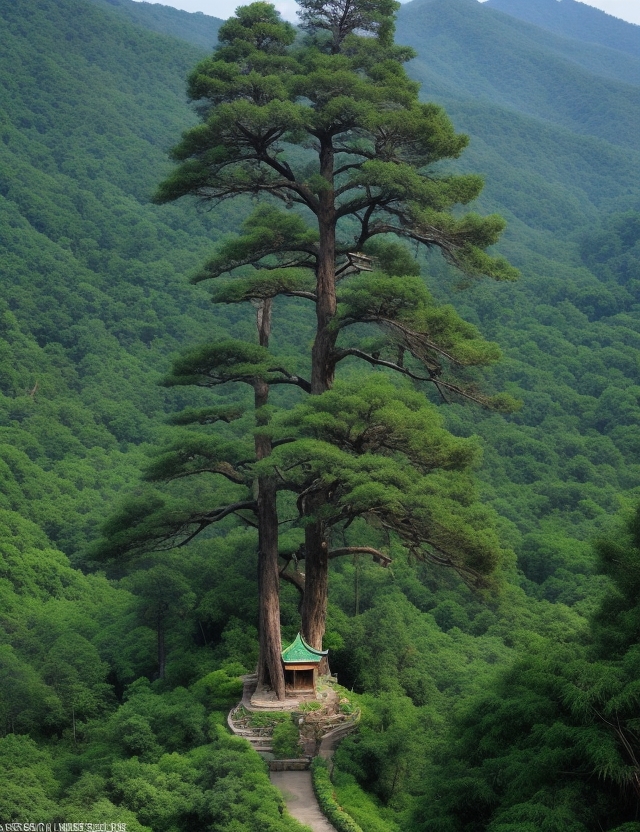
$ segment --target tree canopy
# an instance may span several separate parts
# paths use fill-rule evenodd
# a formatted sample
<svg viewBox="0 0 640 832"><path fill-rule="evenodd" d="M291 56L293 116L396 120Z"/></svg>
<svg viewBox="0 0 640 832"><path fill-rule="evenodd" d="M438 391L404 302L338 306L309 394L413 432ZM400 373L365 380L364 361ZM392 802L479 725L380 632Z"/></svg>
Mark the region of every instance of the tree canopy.
<svg viewBox="0 0 640 832"><path fill-rule="evenodd" d="M474 201L483 186L480 176L436 172L437 163L460 156L469 139L456 133L443 108L418 101L418 86L407 77L403 65L414 53L393 44L393 16L399 5L388 0L301 3L301 27L307 39L297 44L294 29L267 3L244 6L220 28L218 49L189 75L188 91L200 114L201 124L187 131L172 153L179 166L161 185L155 199L164 203L188 194L213 205L249 194L264 200L245 222L242 235L222 244L194 280L216 279L215 303L256 303L259 346L218 342L199 348L177 363L167 383L212 386L240 381L254 386L258 426L269 422L263 411L273 385L292 384L317 397L331 390L338 364L350 357L394 371L414 381L432 383L445 401L451 395L490 404L474 384L454 379L463 368L494 362L499 352L449 308L435 305L395 237L437 250L466 274L511 281L517 273L504 259L486 253L505 226L502 218L452 210ZM302 462L285 456L288 468L306 471L298 480L279 476L272 440L265 432L256 442L258 473L257 525L260 531L261 599L270 583L275 595L263 610L271 610L276 628L277 516L273 495L266 515L261 495L279 490L295 492L305 540L299 551L305 561L301 628L309 643L320 648L325 627L330 534L338 520L328 521L349 464L325 443L282 437L289 455L304 446ZM411 512L391 496L401 488L387 461L369 464L370 447L359 476L368 479L369 496L355 513L333 512L345 530L357 516L372 519L376 511L384 517L383 525L416 552L428 541L433 561L456 566L462 574L479 576L496 562L495 554L480 556L477 539L461 560L462 536L434 529L457 511L443 510L442 521L414 495ZM269 351L273 301L278 297L300 298L315 306L316 323L308 378ZM380 334L379 344L364 346L351 337L351 327L373 323ZM211 470L240 482L243 476L213 459ZM268 676L279 678L277 651L273 651ZM425 497L432 489L431 479L417 488ZM297 428L311 415L296 410ZM510 406L506 397L494 399L493 405ZM272 541L273 551L265 558L266 539ZM372 395L372 388L363 387L360 396Z"/></svg>

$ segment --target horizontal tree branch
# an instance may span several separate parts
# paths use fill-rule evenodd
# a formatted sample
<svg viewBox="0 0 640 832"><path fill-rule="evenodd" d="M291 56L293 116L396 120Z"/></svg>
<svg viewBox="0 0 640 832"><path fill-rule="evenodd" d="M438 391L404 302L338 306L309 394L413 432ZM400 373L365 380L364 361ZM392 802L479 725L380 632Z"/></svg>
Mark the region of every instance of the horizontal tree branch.
<svg viewBox="0 0 640 832"><path fill-rule="evenodd" d="M238 511L247 510L257 513L257 502L252 499L250 500L245 500L230 504L203 515L202 520L211 523L217 522L232 514L237 514ZM241 517L242 520L246 519Z"/></svg>
<svg viewBox="0 0 640 832"><path fill-rule="evenodd" d="M396 363L375 357L355 348L341 349L334 354L336 363L349 356L358 357L373 365L386 367L402 374L414 380L428 382L434 384L445 402L449 402L444 395L443 389L474 402L483 407L487 407L488 403L486 399L452 383L444 381L441 377L433 376L425 377L412 372L407 368Z"/></svg>
<svg viewBox="0 0 640 832"><path fill-rule="evenodd" d="M347 555L364 554L368 554L372 555L373 560L386 568L392 561L390 557L379 550L372 547L364 546L348 546L328 551L328 558L331 559Z"/></svg>
<svg viewBox="0 0 640 832"><path fill-rule="evenodd" d="M399 331L409 339L419 342L427 348L446 358L454 365L459 366L463 366L461 362L452 355L432 341L423 333L416 331L396 320L380 316L371 315L371 316L352 320L355 323L374 323L381 326L385 326ZM411 351L410 347L407 343L406 349ZM413 355L419 360L421 360L419 356Z"/></svg>
<svg viewBox="0 0 640 832"><path fill-rule="evenodd" d="M336 351L334 355L336 363L341 361L348 356L352 356L360 358L375 366L382 366L391 369L418 381L426 381L433 382L434 378L420 376L412 372L405 367L394 362L376 357L356 348L347 348Z"/></svg>
<svg viewBox="0 0 640 832"><path fill-rule="evenodd" d="M292 246L286 250L300 252L307 256L303 259L292 260L271 266L256 262L265 257L280 253L281 249L279 245L273 245L264 247L250 253L245 257L238 259L222 262L207 274L208 263L190 282L197 283L209 279L215 279L240 267L248 265L255 265L258 270L271 270L287 268L307 268L314 269L317 252L313 246Z"/></svg>
<svg viewBox="0 0 640 832"><path fill-rule="evenodd" d="M297 297L310 300L317 303L317 296L314 292L298 291L291 291L283 293L286 297Z"/></svg>
<svg viewBox="0 0 640 832"><path fill-rule="evenodd" d="M288 568L290 561L286 563L279 573L281 579L295 586L299 593L303 596L305 588L305 574L297 571L289 571Z"/></svg>
<svg viewBox="0 0 640 832"><path fill-rule="evenodd" d="M207 473L218 474L236 484L245 484L246 480L244 476L233 468L229 463L221 463L213 467L203 467L174 474L166 478L167 482L183 478L202 473Z"/></svg>
<svg viewBox="0 0 640 832"><path fill-rule="evenodd" d="M269 384L292 384L298 386L306 392L311 393L311 384L305 379L293 374L291 374L283 368L276 367L274 368L270 368L270 372L278 372L283 374L285 378L277 379L279 378L269 379Z"/></svg>

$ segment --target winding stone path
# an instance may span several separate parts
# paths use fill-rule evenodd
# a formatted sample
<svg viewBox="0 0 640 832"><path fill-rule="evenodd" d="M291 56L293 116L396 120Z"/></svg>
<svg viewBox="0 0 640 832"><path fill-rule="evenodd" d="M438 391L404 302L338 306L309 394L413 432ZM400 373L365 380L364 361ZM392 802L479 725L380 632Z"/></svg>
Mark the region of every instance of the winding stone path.
<svg viewBox="0 0 640 832"><path fill-rule="evenodd" d="M315 832L337 832L324 816L320 810L313 791L310 771L279 771L269 773L272 784L278 788L284 796L289 813L300 822L307 825Z"/></svg>
<svg viewBox="0 0 640 832"><path fill-rule="evenodd" d="M286 770L282 771L270 771L270 781L283 794L289 814L315 832L336 832L335 828L323 815L317 802L312 784L312 776L309 770L298 771ZM268 697L263 697L264 701L257 701L254 695L257 679L256 675L246 675L244 679L242 704L246 711L259 711L288 710L298 705L297 701L289 699L286 704L276 702ZM317 752L323 758L330 759L340 741L354 729L354 719L336 726L323 737ZM234 724L234 715L237 709L232 709L227 719L230 730L249 741L258 752L270 750L271 738L262 737L259 732L244 726L241 720Z"/></svg>
<svg viewBox="0 0 640 832"><path fill-rule="evenodd" d="M270 780L281 792L285 799L289 813L302 823L307 825L315 832L336 832L335 827L325 818L320 809L316 799L312 784L312 776L310 771L270 771ZM353 725L336 728L322 739L319 751L319 756L330 759L341 740L353 729Z"/></svg>

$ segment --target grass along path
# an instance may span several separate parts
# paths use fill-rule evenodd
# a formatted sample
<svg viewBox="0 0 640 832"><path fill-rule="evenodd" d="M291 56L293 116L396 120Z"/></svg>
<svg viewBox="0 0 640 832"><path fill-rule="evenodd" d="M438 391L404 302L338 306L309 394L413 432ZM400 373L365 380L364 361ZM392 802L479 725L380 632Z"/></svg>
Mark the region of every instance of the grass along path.
<svg viewBox="0 0 640 832"><path fill-rule="evenodd" d="M324 816L319 807L313 789L310 771L275 771L270 773L271 782L279 789L284 796L289 813L299 821L308 826L315 832L337 832Z"/></svg>

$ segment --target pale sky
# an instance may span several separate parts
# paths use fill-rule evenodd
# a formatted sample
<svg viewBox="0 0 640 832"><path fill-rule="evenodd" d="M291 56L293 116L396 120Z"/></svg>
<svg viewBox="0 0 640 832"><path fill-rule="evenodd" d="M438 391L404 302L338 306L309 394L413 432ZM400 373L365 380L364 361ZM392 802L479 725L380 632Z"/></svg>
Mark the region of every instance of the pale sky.
<svg viewBox="0 0 640 832"><path fill-rule="evenodd" d="M248 4L253 0L162 0L162 5L168 5L191 12L201 11L206 14L225 19L232 15L238 6ZM640 0L588 0L587 4L600 9L614 16L636 24L640 24ZM275 0L274 4L286 19L296 22L296 5L295 0Z"/></svg>

